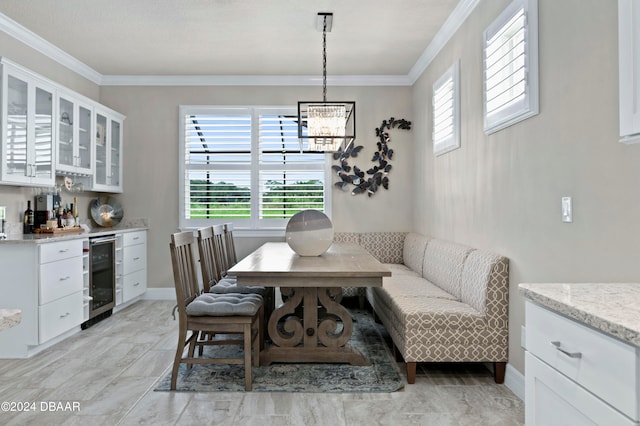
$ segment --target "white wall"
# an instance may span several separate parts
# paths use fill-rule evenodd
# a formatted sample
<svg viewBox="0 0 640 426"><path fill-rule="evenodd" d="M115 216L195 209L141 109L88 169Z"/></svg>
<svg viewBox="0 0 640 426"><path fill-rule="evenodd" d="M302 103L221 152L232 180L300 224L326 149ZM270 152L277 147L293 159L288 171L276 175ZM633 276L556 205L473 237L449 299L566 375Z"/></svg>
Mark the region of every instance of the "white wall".
<svg viewBox="0 0 640 426"><path fill-rule="evenodd" d="M415 224L417 231L476 247L492 250L510 258L510 363L524 373L523 351L520 347L520 327L524 321L524 301L516 286L523 282L593 282L638 281L640 277L638 261L640 234L640 145L626 146L618 143L617 2L596 0L539 0L540 115L489 136L484 134L482 124L482 32L510 0L483 0L429 67L413 88L413 113L415 120L417 182L422 189L417 195ZM457 58L461 58L462 148L434 159L431 140L431 108L432 84ZM573 196L574 223L561 223L561 196Z"/></svg>

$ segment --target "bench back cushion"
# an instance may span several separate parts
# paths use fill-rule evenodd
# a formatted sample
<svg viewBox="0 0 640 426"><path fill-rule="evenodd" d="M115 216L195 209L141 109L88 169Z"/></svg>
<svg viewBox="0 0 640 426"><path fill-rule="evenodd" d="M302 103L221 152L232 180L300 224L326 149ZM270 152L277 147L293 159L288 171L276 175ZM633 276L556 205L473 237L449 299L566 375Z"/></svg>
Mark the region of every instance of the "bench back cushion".
<svg viewBox="0 0 640 426"><path fill-rule="evenodd" d="M371 232L369 233L362 233L360 236L360 244L379 261L382 263L394 263L399 264L403 262L403 249L406 232Z"/></svg>
<svg viewBox="0 0 640 426"><path fill-rule="evenodd" d="M466 258L473 249L452 242L441 240L433 239L428 242L424 257L423 268L423 277L459 299L461 294L461 279L463 266Z"/></svg>
<svg viewBox="0 0 640 426"><path fill-rule="evenodd" d="M428 237L412 232L407 234L404 241L403 254L403 263L412 270L422 276L423 268L424 256L428 240Z"/></svg>
<svg viewBox="0 0 640 426"><path fill-rule="evenodd" d="M508 260L501 256L481 250L474 250L468 256L465 262L462 273L460 301L468 304L480 312L484 315L492 303L507 303L507 299L503 293L508 292ZM488 299L488 291L493 291L492 297L493 301Z"/></svg>
<svg viewBox="0 0 640 426"><path fill-rule="evenodd" d="M333 241L335 242L344 243L348 243L360 245L360 233L346 232L337 232L335 233L334 234Z"/></svg>

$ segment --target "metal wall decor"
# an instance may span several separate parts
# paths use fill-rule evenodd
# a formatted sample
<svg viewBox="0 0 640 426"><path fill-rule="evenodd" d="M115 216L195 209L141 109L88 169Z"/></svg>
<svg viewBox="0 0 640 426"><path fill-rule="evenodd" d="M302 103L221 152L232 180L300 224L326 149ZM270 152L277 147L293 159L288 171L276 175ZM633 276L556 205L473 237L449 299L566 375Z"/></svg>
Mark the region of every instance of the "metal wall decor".
<svg viewBox="0 0 640 426"><path fill-rule="evenodd" d="M365 193L370 197L381 187L388 190L389 184L388 174L392 167L390 162L393 158L394 152L388 145L391 140L388 131L395 128L406 130L411 130L411 122L404 119L396 119L392 117L388 120L383 120L381 126L375 129L376 135L379 139L377 143L377 150L374 154L371 161L375 163L372 167L365 172L357 166L350 166L348 162L349 158L356 158L363 148L363 145L355 146L351 145L345 150L341 149L333 154L333 159L340 162L331 167L337 173L341 180L335 183L335 186L345 191L351 188L351 194L354 195ZM370 175L366 179L365 175Z"/></svg>

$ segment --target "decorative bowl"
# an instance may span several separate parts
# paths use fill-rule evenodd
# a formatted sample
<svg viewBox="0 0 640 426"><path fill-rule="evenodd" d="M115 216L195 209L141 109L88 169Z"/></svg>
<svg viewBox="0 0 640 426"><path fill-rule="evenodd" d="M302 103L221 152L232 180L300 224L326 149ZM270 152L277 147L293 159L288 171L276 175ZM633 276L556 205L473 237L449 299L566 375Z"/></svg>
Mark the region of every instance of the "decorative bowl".
<svg viewBox="0 0 640 426"><path fill-rule="evenodd" d="M119 202L115 199L108 196L101 196L90 203L90 212L92 217L96 224L102 227L109 227L117 225L122 220L123 214L123 209Z"/></svg>

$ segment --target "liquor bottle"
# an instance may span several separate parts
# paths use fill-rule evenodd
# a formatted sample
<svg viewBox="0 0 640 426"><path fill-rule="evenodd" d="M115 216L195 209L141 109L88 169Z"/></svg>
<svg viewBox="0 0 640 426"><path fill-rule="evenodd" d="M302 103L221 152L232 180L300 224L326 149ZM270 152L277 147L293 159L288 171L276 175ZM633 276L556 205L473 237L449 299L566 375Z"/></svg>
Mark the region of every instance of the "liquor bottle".
<svg viewBox="0 0 640 426"><path fill-rule="evenodd" d="M27 210L25 210L23 220L24 220L23 227L23 233L26 234L32 234L34 231L34 213L32 209L31 208L31 202L29 199L28 202Z"/></svg>

